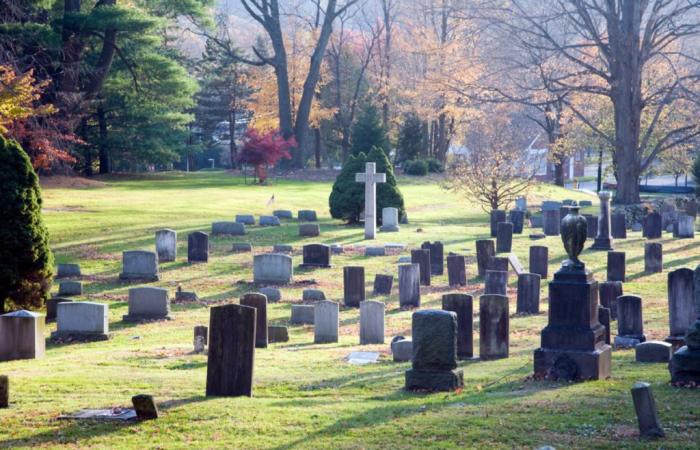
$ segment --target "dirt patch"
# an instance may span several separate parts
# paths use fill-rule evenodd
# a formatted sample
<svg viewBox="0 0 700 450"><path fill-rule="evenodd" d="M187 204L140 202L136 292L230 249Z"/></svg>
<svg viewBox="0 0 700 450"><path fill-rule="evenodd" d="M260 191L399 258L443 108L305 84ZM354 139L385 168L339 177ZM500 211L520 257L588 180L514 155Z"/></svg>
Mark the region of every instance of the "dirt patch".
<svg viewBox="0 0 700 450"><path fill-rule="evenodd" d="M59 189L74 188L78 189L104 187L108 184L101 181L75 176L75 177L60 175L54 175L52 176L46 176L40 177L40 184L43 189Z"/></svg>

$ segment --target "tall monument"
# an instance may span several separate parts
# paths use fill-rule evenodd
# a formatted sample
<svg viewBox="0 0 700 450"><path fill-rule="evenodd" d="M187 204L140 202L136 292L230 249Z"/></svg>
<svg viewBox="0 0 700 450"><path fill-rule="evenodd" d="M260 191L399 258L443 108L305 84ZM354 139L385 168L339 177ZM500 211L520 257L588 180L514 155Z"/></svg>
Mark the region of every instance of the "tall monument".
<svg viewBox="0 0 700 450"><path fill-rule="evenodd" d="M386 183L386 174L382 173L376 173L376 164L373 162L367 162L366 165L365 173L356 173L356 182L365 183L365 206L364 210L365 228L365 239L374 239L376 234L376 183Z"/></svg>

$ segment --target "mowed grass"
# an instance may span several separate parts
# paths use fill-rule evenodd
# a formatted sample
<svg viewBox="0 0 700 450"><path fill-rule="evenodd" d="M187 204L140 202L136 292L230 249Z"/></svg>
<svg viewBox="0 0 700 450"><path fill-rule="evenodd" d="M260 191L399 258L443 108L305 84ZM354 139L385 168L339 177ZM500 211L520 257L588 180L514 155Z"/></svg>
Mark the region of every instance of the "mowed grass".
<svg viewBox="0 0 700 450"><path fill-rule="evenodd" d="M464 389L455 393L421 394L403 391L404 373L411 363L392 363L388 343L393 335L411 335L411 313L398 308L396 279L392 296L377 298L386 302L386 345L359 346L359 311L341 307L339 344L313 345L313 326L290 326L290 342L256 350L254 398L205 398L206 356L192 354L192 327L208 323L210 305L234 302L252 287L252 254L231 254L231 242L250 241L257 252L266 252L275 243L294 244L295 281L305 281L342 304L342 266L365 265L368 299L375 273L396 274L398 255L365 258L359 248L334 257L331 269L300 270L302 244L317 242L362 246L397 241L415 248L425 241L443 240L446 250L467 255L469 286L458 290L479 296L484 284L476 277L475 240L488 237L488 217L478 206L465 202L428 181L400 178L410 221L399 233L379 233L375 243L364 242L362 228L345 226L329 217L327 201L331 183L280 181L271 186L253 186L222 172L102 179L106 186L86 189L45 189L44 215L58 262L80 262L84 275L85 300L109 303L112 340L106 342L48 346L45 359L0 363L0 373L11 376L11 408L0 411L0 447L161 448L535 448L547 444L560 448L694 448L700 440L700 391L671 388L665 364L638 364L631 350L614 351L611 380L570 384L530 380L534 350L539 344L539 333L546 323L547 297L546 281L542 286L542 314L526 317L515 316L515 275L510 276L510 358L491 362L460 362L465 378ZM154 249L154 231L170 227L178 232L178 261L161 265L162 281L149 284L169 288L172 297L177 286L198 292L201 303L172 305L174 321L136 325L122 323L129 288L139 285L118 282L122 250ZM645 329L648 339L663 339L668 333L666 278L669 270L698 264L698 240L673 240L664 235L664 274L644 275L642 234L633 232L616 246L627 253L627 292L643 297ZM246 237L212 237L209 264L186 264L187 233L197 230L209 231L213 221L232 220L237 213L270 214L273 209L316 209L323 229L320 238L299 238L294 220L276 228L250 227ZM129 405L132 394L154 394L162 413L157 421L128 424L71 422L56 417L82 409ZM667 438L654 444L640 440L629 390L635 380L651 381ZM529 245L549 245L551 275L565 256L559 238L530 241L528 228L514 239L514 252L527 267ZM291 303L300 302L302 285L284 288L282 302L268 305L270 324L287 324ZM548 198L592 199L585 194L541 185L528 194L531 207ZM423 308L440 308L440 296L449 291L446 275L433 278L433 286L422 291ZM354 350L380 351L380 363L366 366L349 365L344 358ZM606 254L585 251L582 258L600 281L605 280ZM478 323L475 319L475 351L478 355Z"/></svg>

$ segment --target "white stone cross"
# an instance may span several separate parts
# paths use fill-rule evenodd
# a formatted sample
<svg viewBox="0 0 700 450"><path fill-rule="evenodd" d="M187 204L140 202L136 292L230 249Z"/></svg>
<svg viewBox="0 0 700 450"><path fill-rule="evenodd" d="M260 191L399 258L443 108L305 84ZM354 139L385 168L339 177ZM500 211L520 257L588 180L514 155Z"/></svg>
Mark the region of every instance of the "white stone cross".
<svg viewBox="0 0 700 450"><path fill-rule="evenodd" d="M376 173L376 164L373 162L366 162L365 173L356 173L356 182L365 183L365 207L364 211L365 215L365 239L374 239L376 232L376 183L386 183L386 174L382 173Z"/></svg>

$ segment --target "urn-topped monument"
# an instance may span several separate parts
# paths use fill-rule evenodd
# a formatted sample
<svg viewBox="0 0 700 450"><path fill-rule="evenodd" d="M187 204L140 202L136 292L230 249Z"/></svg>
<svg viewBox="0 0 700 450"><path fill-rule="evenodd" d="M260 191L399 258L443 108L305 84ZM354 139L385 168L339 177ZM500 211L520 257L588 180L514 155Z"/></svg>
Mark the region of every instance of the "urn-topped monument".
<svg viewBox="0 0 700 450"><path fill-rule="evenodd" d="M579 257L584 247L587 235L587 222L585 217L579 215L579 208L575 205L569 208L569 213L561 220L561 237L568 256L549 284L549 322L541 334L541 347L534 352L534 368L535 374L555 379L578 380L603 379L610 377L611 359L611 347L605 343L605 328L598 321L598 285Z"/></svg>

